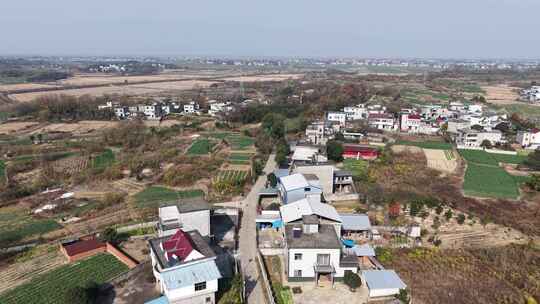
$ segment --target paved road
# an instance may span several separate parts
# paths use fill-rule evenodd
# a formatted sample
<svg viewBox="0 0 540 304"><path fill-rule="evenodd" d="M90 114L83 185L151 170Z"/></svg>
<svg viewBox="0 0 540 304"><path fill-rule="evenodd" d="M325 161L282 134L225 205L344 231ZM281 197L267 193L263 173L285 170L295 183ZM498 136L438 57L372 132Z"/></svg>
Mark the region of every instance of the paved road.
<svg viewBox="0 0 540 304"><path fill-rule="evenodd" d="M265 300L257 266L257 262L255 258L257 254L256 231L255 219L257 210L258 192L265 187L266 175L274 170L276 166L274 159L275 155L271 153L264 169L264 174L259 177L249 193L242 203L243 211L241 226L239 234L239 245L241 264L245 277L246 283L247 303L260 304L265 303Z"/></svg>

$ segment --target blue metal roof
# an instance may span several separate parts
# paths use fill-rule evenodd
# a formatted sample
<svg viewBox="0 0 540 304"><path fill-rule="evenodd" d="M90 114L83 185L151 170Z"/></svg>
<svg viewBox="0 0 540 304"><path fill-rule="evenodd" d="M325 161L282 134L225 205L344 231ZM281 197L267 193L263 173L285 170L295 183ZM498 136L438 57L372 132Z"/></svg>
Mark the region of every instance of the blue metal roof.
<svg viewBox="0 0 540 304"><path fill-rule="evenodd" d="M277 169L273 171L274 174L278 179L289 175L289 169Z"/></svg>
<svg viewBox="0 0 540 304"><path fill-rule="evenodd" d="M400 278L394 270L363 270L362 273L366 281L367 285L369 289L402 289L406 288L406 285Z"/></svg>
<svg viewBox="0 0 540 304"><path fill-rule="evenodd" d="M356 256L376 256L375 251L371 245L367 244L364 244L360 245L354 245L356 246L352 247L352 250Z"/></svg>
<svg viewBox="0 0 540 304"><path fill-rule="evenodd" d="M169 304L169 302L166 296L162 296L160 297L147 302L144 303L146 304Z"/></svg>
<svg viewBox="0 0 540 304"><path fill-rule="evenodd" d="M340 215L342 222L342 230L361 231L370 230L371 226L370 221L368 216L364 214L340 214Z"/></svg>
<svg viewBox="0 0 540 304"><path fill-rule="evenodd" d="M218 268L214 260L210 260L185 266L167 271L161 273L163 281L169 290L172 290L192 285L196 283L204 282L218 279L222 277Z"/></svg>

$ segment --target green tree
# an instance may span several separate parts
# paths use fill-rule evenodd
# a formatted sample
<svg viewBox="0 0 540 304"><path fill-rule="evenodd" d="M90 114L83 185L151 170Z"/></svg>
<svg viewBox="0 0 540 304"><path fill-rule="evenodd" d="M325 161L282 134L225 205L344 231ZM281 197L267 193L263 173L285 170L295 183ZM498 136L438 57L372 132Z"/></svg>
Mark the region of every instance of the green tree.
<svg viewBox="0 0 540 304"><path fill-rule="evenodd" d="M492 148L492 144L491 141L490 141L486 139L487 140L483 140L480 145L482 147L485 149L490 149Z"/></svg>
<svg viewBox="0 0 540 304"><path fill-rule="evenodd" d="M342 143L338 141L334 140L329 140L331 141L328 141L326 146L327 150L327 155L328 159L333 160L337 162L339 162L343 161L343 155L344 149Z"/></svg>
<svg viewBox="0 0 540 304"><path fill-rule="evenodd" d="M453 215L453 213L451 209L448 209L445 213L444 215L447 221L450 221L448 220L452 219Z"/></svg>
<svg viewBox="0 0 540 304"><path fill-rule="evenodd" d="M532 174L528 182L527 181L527 186L536 191L540 191L540 174Z"/></svg>
<svg viewBox="0 0 540 304"><path fill-rule="evenodd" d="M240 304L244 303L243 301L243 297L244 283L241 276L237 274L233 277L230 288L227 292L226 291L223 295L220 299L219 298L218 304Z"/></svg>
<svg viewBox="0 0 540 304"><path fill-rule="evenodd" d="M106 242L108 242L112 244L116 244L119 240L119 236L115 228L111 227L107 227L101 234L100 236L100 240Z"/></svg>
<svg viewBox="0 0 540 304"><path fill-rule="evenodd" d="M277 178L274 173L271 173L267 175L267 180L271 187L276 187L277 183Z"/></svg>
<svg viewBox="0 0 540 304"><path fill-rule="evenodd" d="M407 289L400 289L398 294L394 297L400 301L405 304L407 304L410 302L410 298L409 293Z"/></svg>
<svg viewBox="0 0 540 304"><path fill-rule="evenodd" d="M457 218L457 220L458 224L462 225L465 221L466 218L464 214L460 213Z"/></svg>
<svg viewBox="0 0 540 304"><path fill-rule="evenodd" d="M344 283L350 288L350 290L354 292L356 289L357 288L361 286L361 280L359 276L355 273L351 271L345 271L344 279Z"/></svg>
<svg viewBox="0 0 540 304"><path fill-rule="evenodd" d="M530 153L529 154L527 158L524 162L525 165L530 168L534 170L540 170L540 150L535 150L534 152Z"/></svg>

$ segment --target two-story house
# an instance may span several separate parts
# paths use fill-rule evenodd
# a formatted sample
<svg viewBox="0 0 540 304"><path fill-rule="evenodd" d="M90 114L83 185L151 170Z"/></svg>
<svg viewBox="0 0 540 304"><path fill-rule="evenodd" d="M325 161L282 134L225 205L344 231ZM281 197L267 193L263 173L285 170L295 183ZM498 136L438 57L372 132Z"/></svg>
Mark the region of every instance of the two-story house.
<svg viewBox="0 0 540 304"><path fill-rule="evenodd" d="M342 126L345 126L347 118L347 114L344 112L328 112L326 116L326 120L331 122L335 122Z"/></svg>
<svg viewBox="0 0 540 304"><path fill-rule="evenodd" d="M205 240L198 231L194 230L185 232L179 228L175 234L156 238L149 240L151 258L153 273L160 291L167 299L167 303L176 304L211 304L215 303L215 294L218 289L218 281L222 276L216 264L216 255Z"/></svg>
<svg viewBox="0 0 540 304"><path fill-rule="evenodd" d="M318 180L312 180L308 181L303 174L298 174L298 173L278 178L278 191L281 201L285 204L291 203L299 200L307 198L311 200L321 202L322 188Z"/></svg>
<svg viewBox="0 0 540 304"><path fill-rule="evenodd" d="M198 114L200 113L199 104L193 101L191 101L183 106L183 113L186 114Z"/></svg>
<svg viewBox="0 0 540 304"><path fill-rule="evenodd" d="M176 204L166 205L159 208L158 211L159 216L158 227L159 237L175 234L178 229L181 229L185 231L197 230L203 237L210 235L210 207L207 202L200 198L194 198L192 199L183 199L181 204Z"/></svg>
<svg viewBox="0 0 540 304"><path fill-rule="evenodd" d="M280 208L282 220L285 226L285 270L289 281L314 281L318 286L321 281L327 281L333 284L336 279L342 279L347 271L358 272L358 261L356 256L348 255L344 253L340 239L341 220L335 208L330 205L304 199Z"/></svg>
<svg viewBox="0 0 540 304"><path fill-rule="evenodd" d="M394 131L396 129L395 120L393 115L388 113L383 113L385 114L370 114L368 118L368 124L370 127L382 130L390 131Z"/></svg>
<svg viewBox="0 0 540 304"><path fill-rule="evenodd" d="M314 122L307 126L305 133L306 139L308 143L315 145L326 145L327 142L334 137L334 130L330 124L325 122Z"/></svg>
<svg viewBox="0 0 540 304"><path fill-rule="evenodd" d="M540 130L538 129L532 129L528 131L518 131L516 138L517 143L519 143L523 148L528 149L536 149L540 148Z"/></svg>

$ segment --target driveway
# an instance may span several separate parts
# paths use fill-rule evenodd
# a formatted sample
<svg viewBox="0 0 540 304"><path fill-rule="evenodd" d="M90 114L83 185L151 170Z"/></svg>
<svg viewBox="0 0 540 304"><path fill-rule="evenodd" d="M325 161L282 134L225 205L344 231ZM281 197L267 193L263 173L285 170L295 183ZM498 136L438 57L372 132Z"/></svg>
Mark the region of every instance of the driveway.
<svg viewBox="0 0 540 304"><path fill-rule="evenodd" d="M265 187L266 179L266 174L270 173L276 168L276 164L274 160L275 154L270 154L264 170L264 174L259 177L249 193L245 198L242 204L243 208L243 212L239 236L239 247L241 263L245 278L246 285L247 303L260 304L266 301L264 296L256 260L257 253L256 230L255 222L258 197L258 192Z"/></svg>

